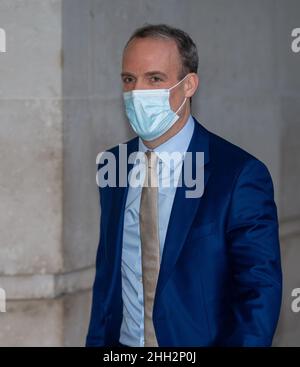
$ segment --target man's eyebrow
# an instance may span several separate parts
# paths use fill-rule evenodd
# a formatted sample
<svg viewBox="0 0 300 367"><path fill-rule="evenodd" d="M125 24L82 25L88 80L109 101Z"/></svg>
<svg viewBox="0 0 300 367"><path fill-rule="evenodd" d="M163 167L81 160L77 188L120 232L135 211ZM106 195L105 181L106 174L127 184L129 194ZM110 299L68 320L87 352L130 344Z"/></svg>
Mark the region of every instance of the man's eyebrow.
<svg viewBox="0 0 300 367"><path fill-rule="evenodd" d="M136 77L135 76L135 75L129 72L122 72L121 75L121 77L128 76Z"/></svg>
<svg viewBox="0 0 300 367"><path fill-rule="evenodd" d="M148 71L150 72L146 72L145 75L148 76L159 75L167 79L168 78L167 74L164 73L160 71ZM128 72L122 72L121 75L121 77L129 76L133 77L137 77L132 73Z"/></svg>
<svg viewBox="0 0 300 367"><path fill-rule="evenodd" d="M164 77L165 78L167 78L167 75L164 73L160 71L149 71L151 72L146 72L145 75L150 76L156 75L160 75Z"/></svg>

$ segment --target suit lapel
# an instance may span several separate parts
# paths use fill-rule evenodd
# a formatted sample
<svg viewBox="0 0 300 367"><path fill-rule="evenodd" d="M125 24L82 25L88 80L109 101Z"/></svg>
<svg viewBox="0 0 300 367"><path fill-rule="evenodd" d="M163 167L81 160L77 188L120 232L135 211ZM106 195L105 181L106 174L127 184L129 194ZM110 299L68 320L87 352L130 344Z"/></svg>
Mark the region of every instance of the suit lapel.
<svg viewBox="0 0 300 367"><path fill-rule="evenodd" d="M191 190L192 188L185 185L184 180L182 180L182 186L177 187L172 208L166 235L157 287L156 296L162 291L179 256L197 211L201 198L186 198L186 190ZM208 132L195 119L195 129L187 152L192 152L192 156L193 178L196 167L196 159L195 161L196 152L204 152L204 190L210 175L209 164L209 143ZM183 165L182 172L184 172L184 160Z"/></svg>
<svg viewBox="0 0 300 367"><path fill-rule="evenodd" d="M126 144L123 145L127 147L127 152L124 156L120 157L119 150L116 154L117 162L116 166L118 171L117 174L117 187L111 189L111 205L112 209L110 214L109 223L109 230L110 238L109 245L107 250L109 254L108 258L113 259L117 259L118 261L113 262L116 270L120 269L121 254L122 246L123 228L125 209L126 200L128 192L128 174L132 168L133 164L128 163L128 158L130 154L138 151L138 138L135 138ZM126 186L119 186L119 165L123 165L127 165L127 181Z"/></svg>

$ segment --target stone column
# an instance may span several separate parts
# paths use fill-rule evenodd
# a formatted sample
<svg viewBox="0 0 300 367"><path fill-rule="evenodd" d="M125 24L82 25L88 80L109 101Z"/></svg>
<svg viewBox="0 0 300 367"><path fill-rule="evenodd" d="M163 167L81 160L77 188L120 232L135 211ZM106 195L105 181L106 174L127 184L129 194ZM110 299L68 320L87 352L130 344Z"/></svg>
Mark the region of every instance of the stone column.
<svg viewBox="0 0 300 367"><path fill-rule="evenodd" d="M90 142L86 140L88 134L93 135L89 128L89 117L82 108L82 115L76 115L72 120L68 120L68 110L75 104L85 107L90 98L88 94L77 96L64 95L64 73L77 65L84 66L87 59L83 52L79 61L77 52L89 37L84 30L80 33L78 29L84 25L85 17L80 21L76 18L78 32L72 36L63 24L65 7L61 0L13 0L2 0L0 4L0 26L5 29L7 40L7 53L0 53L0 165L1 169L0 184L0 287L6 291L6 313L0 313L0 346L46 346L83 345L90 311L90 289L94 273L93 265L98 238L98 196L95 181L95 144L89 156ZM86 75L74 75L72 71L68 77L79 84L85 80ZM85 126L87 133L81 136L80 126ZM68 41L66 56L62 45ZM75 150L80 158L75 159L71 162ZM71 128L77 137L77 141L71 137ZM78 12L83 11L74 4ZM82 39L77 38L81 33Z"/></svg>
<svg viewBox="0 0 300 367"><path fill-rule="evenodd" d="M95 178L97 153L132 137L122 106L120 77L122 49L132 31L143 24L164 22L186 30L197 43L199 54L200 90L193 99L193 113L204 126L252 153L267 164L273 177L279 214L284 278L284 299L281 318L273 345L299 345L300 316L291 312L291 290L300 286L299 258L300 198L298 191L300 176L299 142L300 90L299 55L291 52L291 30L299 25L299 1L230 0L226 1L193 0L187 1L113 0L0 0L0 26L6 33L6 53L0 52L0 285L6 292L6 313L0 311L0 346L72 346L83 345L89 320L91 288L94 274L94 264L99 232L99 201Z"/></svg>

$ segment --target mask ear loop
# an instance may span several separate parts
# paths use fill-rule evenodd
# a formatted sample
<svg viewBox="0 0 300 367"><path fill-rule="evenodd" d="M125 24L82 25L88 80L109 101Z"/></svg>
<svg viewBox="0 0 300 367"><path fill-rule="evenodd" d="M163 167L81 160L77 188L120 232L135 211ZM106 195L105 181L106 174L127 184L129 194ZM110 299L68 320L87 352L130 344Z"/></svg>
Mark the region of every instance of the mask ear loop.
<svg viewBox="0 0 300 367"><path fill-rule="evenodd" d="M184 81L189 74L188 73L185 77L176 84L167 90L169 90L169 91L176 87L183 81Z"/></svg>
<svg viewBox="0 0 300 367"><path fill-rule="evenodd" d="M187 99L187 97L185 97L183 102L180 106L175 113L176 114L179 112L185 103Z"/></svg>
<svg viewBox="0 0 300 367"><path fill-rule="evenodd" d="M187 99L187 97L185 97L183 102L180 106L175 113L176 114L179 112L185 103ZM177 86L184 80L185 80L185 79L188 75L188 73L185 77L172 87L168 89L170 90L169 91Z"/></svg>

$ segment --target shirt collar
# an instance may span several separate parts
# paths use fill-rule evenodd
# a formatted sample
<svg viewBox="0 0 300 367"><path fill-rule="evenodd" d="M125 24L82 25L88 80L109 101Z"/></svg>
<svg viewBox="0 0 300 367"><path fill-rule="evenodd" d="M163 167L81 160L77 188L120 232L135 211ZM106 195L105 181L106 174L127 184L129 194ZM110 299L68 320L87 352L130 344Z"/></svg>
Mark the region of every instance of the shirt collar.
<svg viewBox="0 0 300 367"><path fill-rule="evenodd" d="M153 149L153 150L157 155L161 161L165 164L169 166L171 161L165 157L167 157L166 153L170 154L176 152L182 153L181 155L175 156L175 161L182 161L183 157L187 150L194 131L194 121L191 115L190 115L187 122L184 126L180 131L165 142ZM139 138L139 152L145 152L150 149L146 147L141 138Z"/></svg>

